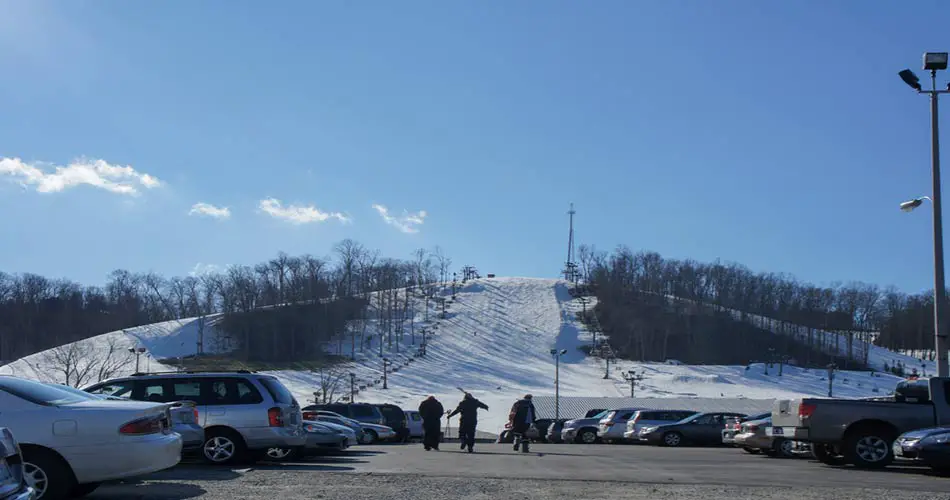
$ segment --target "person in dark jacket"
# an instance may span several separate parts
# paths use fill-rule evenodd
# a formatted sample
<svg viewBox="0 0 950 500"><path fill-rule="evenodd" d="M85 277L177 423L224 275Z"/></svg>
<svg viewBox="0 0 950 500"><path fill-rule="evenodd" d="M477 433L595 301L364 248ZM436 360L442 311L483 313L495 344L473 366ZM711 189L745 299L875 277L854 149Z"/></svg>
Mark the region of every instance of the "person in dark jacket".
<svg viewBox="0 0 950 500"><path fill-rule="evenodd" d="M449 418L457 414L461 414L459 428L459 435L461 443L461 449L468 449L469 454L474 451L474 447L477 422L477 413L478 409L489 410L488 406L475 398L469 393L465 393L464 397L455 410L449 414Z"/></svg>
<svg viewBox="0 0 950 500"><path fill-rule="evenodd" d="M537 417L537 413L532 401L532 394L527 394L513 405L509 414L509 419L511 426L511 431L514 436L514 450L517 451L520 445L525 453L528 451L528 441L525 435L528 430L536 421Z"/></svg>
<svg viewBox="0 0 950 500"><path fill-rule="evenodd" d="M433 449L438 451L439 447L441 428L441 418L445 411L443 405L433 396L431 395L421 403L419 407L419 413L423 420L423 427L424 433L423 444L426 451Z"/></svg>

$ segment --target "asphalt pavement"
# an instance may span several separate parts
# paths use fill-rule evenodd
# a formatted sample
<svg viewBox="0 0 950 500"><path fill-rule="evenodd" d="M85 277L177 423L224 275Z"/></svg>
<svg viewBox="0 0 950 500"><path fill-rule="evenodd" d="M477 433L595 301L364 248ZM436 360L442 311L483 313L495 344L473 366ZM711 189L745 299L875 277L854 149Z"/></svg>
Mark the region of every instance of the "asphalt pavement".
<svg viewBox="0 0 950 500"><path fill-rule="evenodd" d="M925 468L902 465L879 471L829 467L808 459L775 459L726 448L668 448L616 445L533 445L529 455L513 451L510 445L478 444L475 455L459 451L458 446L447 442L439 452L425 452L420 445L402 445L357 447L343 453L302 462L227 468L188 463L138 481L102 486L90 499L180 500L194 498L227 500L274 497L283 499L326 498L385 500L391 498L513 498L552 499L572 495L577 498L684 499L815 499L834 500L877 498L900 499L945 499L950 497L950 478L938 477Z"/></svg>

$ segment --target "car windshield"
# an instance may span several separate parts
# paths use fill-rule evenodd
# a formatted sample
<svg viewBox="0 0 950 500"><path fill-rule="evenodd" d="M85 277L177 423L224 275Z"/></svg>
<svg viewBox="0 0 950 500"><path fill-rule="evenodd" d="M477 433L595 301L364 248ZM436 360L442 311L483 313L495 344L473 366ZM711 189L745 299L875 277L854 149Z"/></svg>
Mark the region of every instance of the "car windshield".
<svg viewBox="0 0 950 500"><path fill-rule="evenodd" d="M690 416L676 422L675 421L676 424L685 423L692 421L704 415L706 415L702 413L697 413Z"/></svg>
<svg viewBox="0 0 950 500"><path fill-rule="evenodd" d="M0 377L0 389L23 399L42 406L57 406L77 403L90 400L87 398L81 397L65 390L38 382L14 377Z"/></svg>
<svg viewBox="0 0 950 500"><path fill-rule="evenodd" d="M591 417L593 419L597 419L599 420L604 418L609 414L613 413L613 411L609 410L605 410Z"/></svg>

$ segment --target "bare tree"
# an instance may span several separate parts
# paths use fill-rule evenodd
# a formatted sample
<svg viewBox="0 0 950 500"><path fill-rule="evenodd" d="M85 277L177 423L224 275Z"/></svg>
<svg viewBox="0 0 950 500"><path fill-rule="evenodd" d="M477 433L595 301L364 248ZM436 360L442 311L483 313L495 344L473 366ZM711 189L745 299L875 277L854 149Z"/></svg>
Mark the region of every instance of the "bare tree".
<svg viewBox="0 0 950 500"><path fill-rule="evenodd" d="M446 282L449 271L451 267L452 261L444 252L441 247L437 246L433 250L432 254L436 260L438 266L440 281L439 279L440 286Z"/></svg>
<svg viewBox="0 0 950 500"><path fill-rule="evenodd" d="M330 367L323 367L311 371L318 375L318 386L322 401L316 402L325 404L333 401L337 392L340 389L345 373L341 370Z"/></svg>

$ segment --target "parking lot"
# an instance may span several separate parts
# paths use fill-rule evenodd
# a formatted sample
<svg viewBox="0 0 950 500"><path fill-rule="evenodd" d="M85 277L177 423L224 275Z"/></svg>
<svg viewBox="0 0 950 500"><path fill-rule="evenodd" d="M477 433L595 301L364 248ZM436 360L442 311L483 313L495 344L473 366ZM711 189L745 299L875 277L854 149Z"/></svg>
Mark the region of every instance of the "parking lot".
<svg viewBox="0 0 950 500"><path fill-rule="evenodd" d="M828 467L806 459L772 459L725 448L697 448L675 449L640 446L532 445L532 454L515 453L508 445L484 444L473 454L461 453L453 443L446 443L440 452L426 452L418 445L371 446L354 448L339 455L322 457L304 462L220 468L190 462L140 481L106 485L88 498L95 499L172 499L315 498L379 499L432 498L555 498L570 495L580 498L695 498L700 499L783 498L860 499L872 498L945 499L950 495L950 478L935 477L928 469L909 466L895 466L879 472Z"/></svg>

